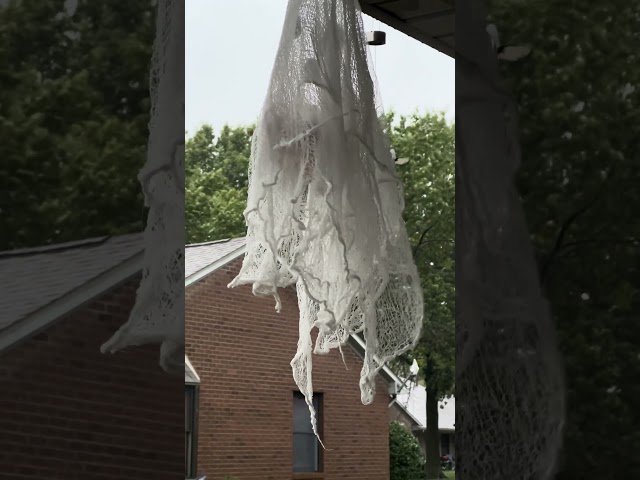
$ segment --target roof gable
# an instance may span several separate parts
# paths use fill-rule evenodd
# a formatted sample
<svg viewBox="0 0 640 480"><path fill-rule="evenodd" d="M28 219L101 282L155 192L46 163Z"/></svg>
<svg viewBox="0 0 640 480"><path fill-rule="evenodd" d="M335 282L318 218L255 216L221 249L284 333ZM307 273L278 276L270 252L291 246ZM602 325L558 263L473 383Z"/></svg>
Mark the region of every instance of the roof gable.
<svg viewBox="0 0 640 480"><path fill-rule="evenodd" d="M42 330L56 320L141 271L144 247L142 233L112 237L104 237L37 248L0 252L0 288L3 292L0 302L0 352L22 339Z"/></svg>
<svg viewBox="0 0 640 480"><path fill-rule="evenodd" d="M185 248L185 285L187 286L214 272L223 265L243 254L246 241L244 237L243 238L228 239L204 243L188 245Z"/></svg>

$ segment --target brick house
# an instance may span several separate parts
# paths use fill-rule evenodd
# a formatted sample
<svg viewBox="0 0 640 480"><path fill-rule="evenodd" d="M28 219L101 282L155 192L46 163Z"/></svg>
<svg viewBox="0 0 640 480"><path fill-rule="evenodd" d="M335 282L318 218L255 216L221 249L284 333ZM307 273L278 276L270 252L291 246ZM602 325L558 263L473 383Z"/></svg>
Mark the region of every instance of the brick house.
<svg viewBox="0 0 640 480"><path fill-rule="evenodd" d="M128 349L114 355L101 354L100 347L127 319L133 305L140 278L143 248L141 235L125 235L59 245L0 253L0 387L0 479L120 480L124 478L147 478L172 480L179 478L184 468L182 449L182 379L167 374L158 366L159 346L152 345Z"/></svg>
<svg viewBox="0 0 640 480"><path fill-rule="evenodd" d="M207 480L222 480L226 476L243 480L321 479L326 480L389 480L388 424L390 396L399 380L388 368L380 373L374 404L363 406L360 399L359 380L364 345L358 337L352 337L344 351L347 370L338 352L314 356L313 376L315 393L318 403L320 432L327 449L323 450L310 432L309 414L292 378L290 362L295 353L298 339L298 310L295 289L282 292L282 312L276 313L272 297L254 297L250 285L230 289L226 287L239 271L244 253L244 238L187 246L185 251L186 299L186 352L189 362L185 378L189 424L188 431L195 432L192 437L194 470L207 476Z"/></svg>

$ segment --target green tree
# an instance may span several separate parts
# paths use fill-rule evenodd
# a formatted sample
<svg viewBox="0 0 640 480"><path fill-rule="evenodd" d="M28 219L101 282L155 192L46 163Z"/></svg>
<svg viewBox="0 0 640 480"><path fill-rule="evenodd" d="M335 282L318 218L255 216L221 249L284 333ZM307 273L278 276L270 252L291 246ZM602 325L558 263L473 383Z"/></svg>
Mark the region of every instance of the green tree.
<svg viewBox="0 0 640 480"><path fill-rule="evenodd" d="M640 468L633 461L640 446L636 400L639 396L640 358L637 354L640 330L637 320L640 309L640 224L635 206L639 204L640 162L640 112L637 107L640 97L640 39L640 4L623 0L595 3L491 0L491 21L497 25L504 43L531 45L531 55L517 62L502 64L502 74L514 94L519 113L522 159L517 180L539 262L542 281L555 318L566 369L568 401L565 442L558 479L586 477L633 478L640 476Z"/></svg>
<svg viewBox="0 0 640 480"><path fill-rule="evenodd" d="M154 34L155 2L150 0L135 2L79 0L74 15L64 14L63 2L51 0L11 0L0 8L0 138L0 186L7 203L0 206L0 249L18 248L73 240L94 236L139 231L143 228L144 214L141 190L136 177L145 161L149 114L148 72Z"/></svg>
<svg viewBox="0 0 640 480"><path fill-rule="evenodd" d="M190 138L186 141L185 150L186 188L185 207L186 239L188 243L195 243L242 236L247 232L243 215L246 203L248 183L248 168L250 156L253 127L241 127L231 128L225 124L217 138L211 126L205 124Z"/></svg>
<svg viewBox="0 0 640 480"><path fill-rule="evenodd" d="M423 477L423 469L424 459L418 442L413 434L401 423L393 420L389 425L390 480L421 480Z"/></svg>
<svg viewBox="0 0 640 480"><path fill-rule="evenodd" d="M455 147L455 127L440 113L428 113L423 115L415 114L409 117L400 116L396 123L393 113L388 116L389 132L392 145L398 158L407 158L408 162L397 168L404 184L405 204L404 216L409 236L414 248L414 258L421 276L425 305L424 323L421 338L416 348L393 366L406 375L406 366L415 358L421 368L419 376L427 391L427 424L424 432L426 448L426 462L424 476L429 479L438 478L441 474L439 446L440 442L438 426L438 401L454 393L455 371L455 259L454 252L455 230L455 188L454 181Z"/></svg>

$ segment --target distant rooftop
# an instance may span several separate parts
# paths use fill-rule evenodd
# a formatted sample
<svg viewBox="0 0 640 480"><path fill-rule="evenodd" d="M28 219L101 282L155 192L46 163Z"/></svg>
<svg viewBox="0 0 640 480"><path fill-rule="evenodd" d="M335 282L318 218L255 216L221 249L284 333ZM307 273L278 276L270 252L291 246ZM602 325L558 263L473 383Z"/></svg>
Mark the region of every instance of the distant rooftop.
<svg viewBox="0 0 640 480"><path fill-rule="evenodd" d="M403 389L397 396L397 403L402 406L425 427L427 419L426 410L426 388L413 382L408 382ZM449 397L442 401L438 402L439 411L438 420L438 430L455 431L455 397Z"/></svg>

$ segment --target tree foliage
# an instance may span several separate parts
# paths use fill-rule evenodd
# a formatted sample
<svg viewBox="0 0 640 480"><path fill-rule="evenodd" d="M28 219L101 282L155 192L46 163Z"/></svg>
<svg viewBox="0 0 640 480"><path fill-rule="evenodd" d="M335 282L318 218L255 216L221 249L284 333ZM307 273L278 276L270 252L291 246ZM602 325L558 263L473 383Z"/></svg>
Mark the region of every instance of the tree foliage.
<svg viewBox="0 0 640 480"><path fill-rule="evenodd" d="M401 423L393 420L389 425L390 480L423 480L424 459L418 442L413 434Z"/></svg>
<svg viewBox="0 0 640 480"><path fill-rule="evenodd" d="M148 131L149 106L148 75L155 25L155 2L150 0L135 2L79 0L73 16L64 13L63 2L50 0L11 0L0 8L0 138L0 187L8 202L0 207L0 250L60 242L100 235L139 231L143 228L144 213L141 190L136 177L145 160Z"/></svg>
<svg viewBox="0 0 640 480"><path fill-rule="evenodd" d="M640 62L640 4L623 0L595 3L492 0L490 20L498 26L503 43L532 45L531 55L515 63L503 63L502 74L516 98L521 130L522 164L517 179L539 264L545 290L554 314L565 364L568 393L566 436L559 479L584 477L633 478L640 475L638 467L629 468L640 445L636 400L639 396L640 358L637 353L640 330L637 320L640 307L640 224L635 206L640 203L640 153L638 141L640 137Z"/></svg>
<svg viewBox="0 0 640 480"><path fill-rule="evenodd" d="M454 175L455 155L455 127L447 121L443 114L428 113L423 115L415 114L409 117L401 116L396 123L394 115L390 114L388 120L391 143L398 157L408 159L408 163L396 167L404 185L405 203L404 216L409 236L414 249L414 258L420 274L424 293L425 307L424 324L420 343L410 356L417 359L426 385L443 396L453 391L455 373L454 350L455 324L454 317L455 295L455 260L454 253L455 231L455 194Z"/></svg>
<svg viewBox="0 0 640 480"><path fill-rule="evenodd" d="M437 401L454 392L455 378L455 244L455 186L454 179L455 157L455 127L446 120L443 114L429 113L423 115L401 116L396 123L392 113L388 119L390 139L398 157L408 159L407 163L397 167L404 185L405 205L404 217L411 242L414 246L414 259L419 270L424 294L425 312L421 338L415 349L396 362L395 367L407 376L407 366L414 357L420 366L419 380L424 383L427 390L427 428L423 434L426 446L426 463L423 478L438 478L441 473L439 456L438 411Z"/></svg>
<svg viewBox="0 0 640 480"><path fill-rule="evenodd" d="M185 207L186 239L188 243L195 243L244 236L246 229L243 214L246 203L248 183L248 171L253 127L234 127L224 126L217 138L210 125L204 125L186 142L185 149L186 190Z"/></svg>

